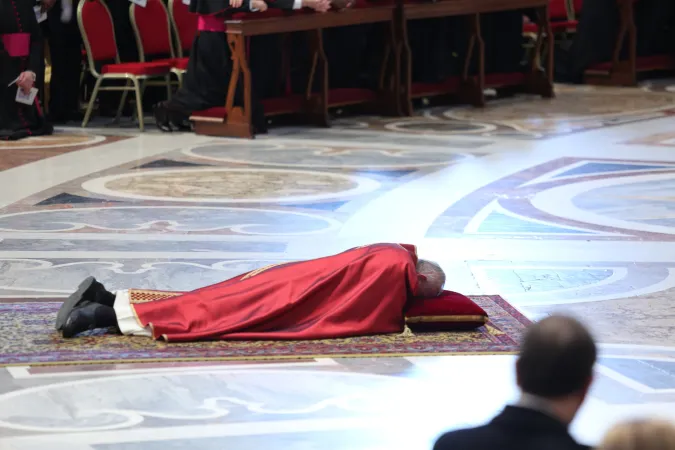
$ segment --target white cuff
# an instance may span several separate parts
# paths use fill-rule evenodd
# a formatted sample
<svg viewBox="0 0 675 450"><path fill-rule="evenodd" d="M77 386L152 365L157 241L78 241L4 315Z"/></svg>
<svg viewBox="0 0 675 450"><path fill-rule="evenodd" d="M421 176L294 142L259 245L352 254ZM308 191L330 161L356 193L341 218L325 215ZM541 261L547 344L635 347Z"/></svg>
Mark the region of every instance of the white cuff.
<svg viewBox="0 0 675 450"><path fill-rule="evenodd" d="M249 3L248 3L250 11L252 12L256 12L260 11L258 9L253 7L252 4L252 0L249 0Z"/></svg>
<svg viewBox="0 0 675 450"><path fill-rule="evenodd" d="M142 327L138 322L130 304L130 299L129 290L116 291L116 296L114 304L114 308L119 328L121 332L125 335L152 337L151 331L149 327Z"/></svg>
<svg viewBox="0 0 675 450"><path fill-rule="evenodd" d="M293 7L294 10L299 9L301 9L303 6L302 0L294 0Z"/></svg>

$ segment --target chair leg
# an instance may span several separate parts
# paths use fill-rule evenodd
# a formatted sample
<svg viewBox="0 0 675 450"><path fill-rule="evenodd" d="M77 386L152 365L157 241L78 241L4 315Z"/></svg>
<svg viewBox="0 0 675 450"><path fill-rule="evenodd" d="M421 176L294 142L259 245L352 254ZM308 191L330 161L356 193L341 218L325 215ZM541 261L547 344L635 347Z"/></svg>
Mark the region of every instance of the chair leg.
<svg viewBox="0 0 675 450"><path fill-rule="evenodd" d="M138 118L139 125L140 131L144 131L143 105L142 102L142 93L141 84L138 79L134 77L130 80L133 82L136 96L136 102Z"/></svg>
<svg viewBox="0 0 675 450"><path fill-rule="evenodd" d="M125 105L129 90L124 90L121 97L116 114L115 119L115 123L119 123L124 106ZM128 79L125 84L125 87L130 88L132 87L130 83L132 82Z"/></svg>
<svg viewBox="0 0 675 450"><path fill-rule="evenodd" d="M99 92L100 88L103 78L97 78L86 112L82 124L82 128L86 127L90 119L94 104Z"/></svg>
<svg viewBox="0 0 675 450"><path fill-rule="evenodd" d="M165 80L167 92L167 100L171 100L172 96L171 79L170 74L169 74L165 76Z"/></svg>

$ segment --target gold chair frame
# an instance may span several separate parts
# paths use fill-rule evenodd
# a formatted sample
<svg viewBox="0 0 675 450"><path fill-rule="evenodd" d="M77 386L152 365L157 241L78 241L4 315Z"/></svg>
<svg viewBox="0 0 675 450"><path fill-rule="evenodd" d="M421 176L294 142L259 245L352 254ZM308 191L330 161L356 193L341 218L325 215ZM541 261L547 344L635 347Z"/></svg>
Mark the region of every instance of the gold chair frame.
<svg viewBox="0 0 675 450"><path fill-rule="evenodd" d="M137 113L140 131L145 131L143 112L142 95L144 90L144 86L148 79L163 77L168 90L171 91L170 74L162 75L136 75L128 73L115 73L101 74L97 71L88 36L83 23L82 12L87 0L79 2L77 13L77 20L87 54L88 70L96 80L94 88L82 123L82 128L86 127L90 119L94 105L100 91L121 91L123 92L115 118L118 123L129 91L134 91L136 98ZM107 80L126 80L125 86L110 86L102 87L101 84ZM115 32L113 28L112 37L116 47L115 64L121 64L117 47ZM112 17L105 0L98 0L102 5L112 22Z"/></svg>

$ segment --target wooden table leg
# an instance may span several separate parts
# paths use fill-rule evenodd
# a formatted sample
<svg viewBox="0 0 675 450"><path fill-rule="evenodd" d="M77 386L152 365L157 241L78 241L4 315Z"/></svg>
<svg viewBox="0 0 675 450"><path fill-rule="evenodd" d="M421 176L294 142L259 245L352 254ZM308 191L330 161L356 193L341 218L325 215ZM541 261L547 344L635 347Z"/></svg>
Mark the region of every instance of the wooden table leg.
<svg viewBox="0 0 675 450"><path fill-rule="evenodd" d="M306 100L307 104L306 109L309 122L319 126L326 127L330 126L328 111L328 91L329 87L328 72L328 62L324 51L323 42L323 34L321 29L307 31L307 35L312 62L306 93ZM318 84L318 89L314 88Z"/></svg>
<svg viewBox="0 0 675 450"><path fill-rule="evenodd" d="M479 14L471 14L465 17L468 23L469 37L462 75L462 84L460 88L459 95L463 102L479 107L485 106L485 98L484 94L485 82L485 59L484 42L481 31ZM477 74L470 75L472 65L475 56L478 65Z"/></svg>
<svg viewBox="0 0 675 450"><path fill-rule="evenodd" d="M412 116L413 112L411 91L412 81L412 52L409 44L407 32L407 20L405 16L403 7L399 5L395 10L394 25L394 37L396 41L396 45L395 50L398 54L399 66L399 71L398 94L400 109L403 115L408 116Z"/></svg>
<svg viewBox="0 0 675 450"><path fill-rule="evenodd" d="M545 98L554 98L553 80L554 64L554 38L549 17L548 6L537 8L537 21L539 29L531 62L530 70L526 82L526 91L532 93L540 95ZM546 45L546 58L544 67L541 67L541 60L542 48L545 41Z"/></svg>
<svg viewBox="0 0 675 450"><path fill-rule="evenodd" d="M381 24L386 35L378 84L378 112L386 116L401 116L400 87L401 66L400 57L400 53L397 49L398 41L397 43L394 19L392 16L392 21Z"/></svg>

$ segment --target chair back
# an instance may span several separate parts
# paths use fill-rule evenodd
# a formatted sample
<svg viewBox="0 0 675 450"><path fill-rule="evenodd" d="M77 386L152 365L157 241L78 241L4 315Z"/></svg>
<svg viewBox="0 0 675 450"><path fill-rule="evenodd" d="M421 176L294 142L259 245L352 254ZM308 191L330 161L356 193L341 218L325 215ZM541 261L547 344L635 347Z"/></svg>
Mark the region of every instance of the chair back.
<svg viewBox="0 0 675 450"><path fill-rule="evenodd" d="M78 25L81 33L87 55L90 71L97 75L94 63L101 61L113 61L119 64L119 57L116 42L113 20L109 10L104 0L81 0L78 5L77 14Z"/></svg>
<svg viewBox="0 0 675 450"><path fill-rule="evenodd" d="M137 43L140 61L142 62L146 60L146 55L163 55L166 57L175 57L172 42L172 35L169 14L161 0L147 0L146 6L144 7L132 2L129 8L130 19Z"/></svg>
<svg viewBox="0 0 675 450"><path fill-rule="evenodd" d="M583 4L583 0L573 0L573 7L575 15L579 15L581 13Z"/></svg>
<svg viewBox="0 0 675 450"><path fill-rule="evenodd" d="M198 15L190 12L188 6L181 0L170 0L168 2L171 19L177 39L177 53L178 57L183 57L185 52L189 52L198 29Z"/></svg>
<svg viewBox="0 0 675 450"><path fill-rule="evenodd" d="M553 20L568 20L569 18L567 0L550 0L549 5L549 18Z"/></svg>

